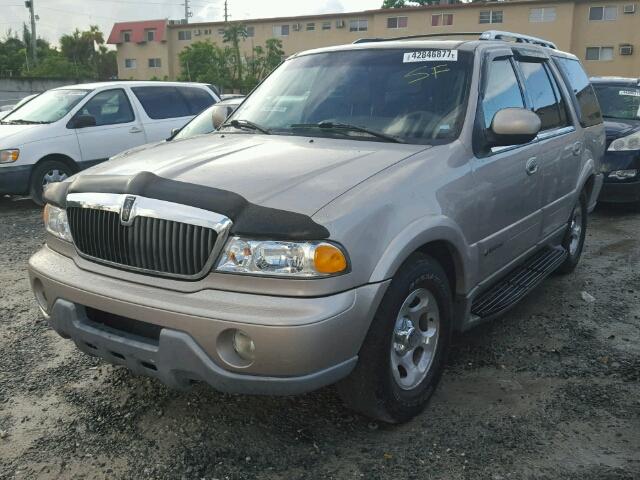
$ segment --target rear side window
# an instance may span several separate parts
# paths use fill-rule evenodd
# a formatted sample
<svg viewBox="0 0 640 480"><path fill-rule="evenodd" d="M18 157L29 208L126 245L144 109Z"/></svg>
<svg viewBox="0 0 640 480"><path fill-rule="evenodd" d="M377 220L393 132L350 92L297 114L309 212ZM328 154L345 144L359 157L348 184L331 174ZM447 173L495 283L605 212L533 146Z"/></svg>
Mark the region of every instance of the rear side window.
<svg viewBox="0 0 640 480"><path fill-rule="evenodd" d="M546 65L540 62L519 62L520 69L523 75L525 87L528 95L532 103L533 111L541 118L541 131L559 128L567 126L567 120L566 111L562 103L562 99L559 95L558 89Z"/></svg>
<svg viewBox="0 0 640 480"><path fill-rule="evenodd" d="M179 92L182 94L186 101L191 115L195 115L199 113L210 106L215 102L213 97L203 89L187 87L178 87Z"/></svg>
<svg viewBox="0 0 640 480"><path fill-rule="evenodd" d="M191 116L190 109L186 101L175 86L150 86L148 87L134 87L131 89L140 102L149 118L154 119L164 119Z"/></svg>
<svg viewBox="0 0 640 480"><path fill-rule="evenodd" d="M498 59L492 61L488 71L488 77L482 104L486 129L490 126L495 114L501 109L514 107L519 108L524 108L524 102L515 72L509 59Z"/></svg>
<svg viewBox="0 0 640 480"><path fill-rule="evenodd" d="M554 57L554 61L562 73L568 85L575 96L581 125L587 127L602 123L602 118L599 104L597 98L586 74L579 61L567 58Z"/></svg>

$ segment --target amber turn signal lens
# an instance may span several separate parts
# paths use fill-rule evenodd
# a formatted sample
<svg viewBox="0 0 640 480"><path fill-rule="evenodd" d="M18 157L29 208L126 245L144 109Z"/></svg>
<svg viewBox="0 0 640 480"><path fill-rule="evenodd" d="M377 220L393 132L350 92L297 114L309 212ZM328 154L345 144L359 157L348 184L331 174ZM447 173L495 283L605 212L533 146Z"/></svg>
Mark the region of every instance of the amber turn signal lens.
<svg viewBox="0 0 640 480"><path fill-rule="evenodd" d="M342 272L347 269L347 262L345 256L339 248L329 244L321 244L316 247L314 257L314 266L317 272L321 273L330 274Z"/></svg>

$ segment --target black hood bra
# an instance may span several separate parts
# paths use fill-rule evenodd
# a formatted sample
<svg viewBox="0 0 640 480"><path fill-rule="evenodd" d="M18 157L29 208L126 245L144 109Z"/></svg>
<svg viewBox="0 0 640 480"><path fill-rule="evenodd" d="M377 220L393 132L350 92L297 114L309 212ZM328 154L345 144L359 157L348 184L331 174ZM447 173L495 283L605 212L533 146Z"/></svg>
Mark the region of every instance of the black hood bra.
<svg viewBox="0 0 640 480"><path fill-rule="evenodd" d="M295 212L265 207L251 203L242 196L230 191L167 179L144 171L131 176L117 175L80 175L70 182L53 183L45 190L44 197L46 202L62 208L66 208L66 198L68 193L105 193L134 195L181 204L225 215L233 221L230 234L250 236L280 240L321 240L329 237L329 231L323 226L317 223L309 216Z"/></svg>

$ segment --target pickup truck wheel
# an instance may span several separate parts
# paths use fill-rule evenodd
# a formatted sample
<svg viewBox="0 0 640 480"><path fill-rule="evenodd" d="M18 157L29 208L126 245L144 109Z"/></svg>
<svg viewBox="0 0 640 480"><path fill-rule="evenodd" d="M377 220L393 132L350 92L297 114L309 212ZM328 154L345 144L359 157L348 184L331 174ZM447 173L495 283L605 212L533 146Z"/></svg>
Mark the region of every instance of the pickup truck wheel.
<svg viewBox="0 0 640 480"><path fill-rule="evenodd" d="M573 272L578 264L580 259L586 237L587 223L587 199L586 194L582 192L573 210L567 226L567 231L563 240L562 245L568 252L568 256L558 269L558 273L567 274Z"/></svg>
<svg viewBox="0 0 640 480"><path fill-rule="evenodd" d="M30 196L34 203L41 206L44 203L43 196L44 187L51 183L59 182L64 180L73 174L72 170L64 163L59 161L51 160L49 161L45 161L36 166L32 174L30 186Z"/></svg>
<svg viewBox="0 0 640 480"><path fill-rule="evenodd" d="M344 402L353 409L378 420L390 423L396 423L408 421L424 409L437 384L442 373L451 335L452 300L448 279L442 267L431 257L421 254L413 254L396 274L382 300L359 354L359 361L351 375L338 384L338 390Z"/></svg>

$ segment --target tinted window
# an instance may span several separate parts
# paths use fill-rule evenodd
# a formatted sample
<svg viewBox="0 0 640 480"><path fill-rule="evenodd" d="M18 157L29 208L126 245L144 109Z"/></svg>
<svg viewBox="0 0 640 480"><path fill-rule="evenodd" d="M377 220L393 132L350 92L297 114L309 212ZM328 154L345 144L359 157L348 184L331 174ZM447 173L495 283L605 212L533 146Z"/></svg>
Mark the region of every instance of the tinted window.
<svg viewBox="0 0 640 480"><path fill-rule="evenodd" d="M192 115L196 115L214 103L213 97L208 93L202 89L198 88L184 87L178 87L179 92L183 95L188 105L190 114Z"/></svg>
<svg viewBox="0 0 640 480"><path fill-rule="evenodd" d="M493 60L490 66L484 95L482 105L486 127L489 127L496 112L504 108L517 107L523 108L525 106L517 78L509 59Z"/></svg>
<svg viewBox="0 0 640 480"><path fill-rule="evenodd" d="M594 83L595 92L602 107L602 112L603 116L613 118L627 120L640 120L640 88L632 86L620 85L610 85Z"/></svg>
<svg viewBox="0 0 640 480"><path fill-rule="evenodd" d="M94 117L96 121L96 126L111 125L115 124L132 122L134 117L130 103L124 91L119 89L100 92L93 97L80 109L76 115L90 115Z"/></svg>
<svg viewBox="0 0 640 480"><path fill-rule="evenodd" d="M594 91L585 72L580 63L576 60L565 58L554 57L554 60L562 73L569 88L575 94L580 121L583 126L590 126L598 124L602 122L600 107Z"/></svg>
<svg viewBox="0 0 640 480"><path fill-rule="evenodd" d="M154 119L163 119L190 116L190 110L185 100L176 87L162 86L152 86L148 87L133 87L132 90L142 105L149 118Z"/></svg>
<svg viewBox="0 0 640 480"><path fill-rule="evenodd" d="M542 125L540 130L547 130L566 126L566 115L563 115L559 103L558 94L554 91L549 74L543 63L519 62L520 69L523 74L526 91L532 103L533 111L540 117Z"/></svg>

